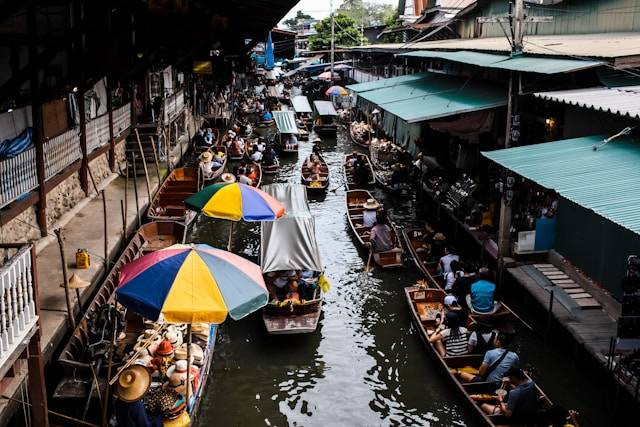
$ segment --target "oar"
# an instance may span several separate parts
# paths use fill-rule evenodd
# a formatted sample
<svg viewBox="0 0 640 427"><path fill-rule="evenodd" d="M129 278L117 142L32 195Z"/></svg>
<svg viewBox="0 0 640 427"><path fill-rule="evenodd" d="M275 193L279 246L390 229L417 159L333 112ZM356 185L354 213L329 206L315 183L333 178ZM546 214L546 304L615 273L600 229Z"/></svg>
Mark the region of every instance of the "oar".
<svg viewBox="0 0 640 427"><path fill-rule="evenodd" d="M365 268L364 273L369 273L370 263L372 256L373 250L371 246L370 248L367 263Z"/></svg>

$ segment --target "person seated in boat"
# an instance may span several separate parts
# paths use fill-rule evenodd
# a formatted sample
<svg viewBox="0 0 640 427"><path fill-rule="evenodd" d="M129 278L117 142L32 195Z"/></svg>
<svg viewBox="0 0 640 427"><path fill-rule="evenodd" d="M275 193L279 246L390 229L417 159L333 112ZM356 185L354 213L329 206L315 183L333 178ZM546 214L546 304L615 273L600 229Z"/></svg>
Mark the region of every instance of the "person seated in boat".
<svg viewBox="0 0 640 427"><path fill-rule="evenodd" d="M358 162L359 160L359 155L358 153L354 151L349 158L345 166L348 168L354 168Z"/></svg>
<svg viewBox="0 0 640 427"><path fill-rule="evenodd" d="M469 335L469 339L467 344L469 353L480 354L484 354L495 347L494 342L499 333L497 329L487 324L478 321L475 325L474 330Z"/></svg>
<svg viewBox="0 0 640 427"><path fill-rule="evenodd" d="M445 248L447 245L447 239L445 235L440 232L434 233L430 243L431 244L430 249L431 249L430 254L430 259L439 263L439 261L445 254Z"/></svg>
<svg viewBox="0 0 640 427"><path fill-rule="evenodd" d="M472 312L480 314L491 314L496 312L500 307L500 303L495 300L496 285L492 280L492 276L490 270L484 267L479 270L477 277L478 280L471 284L470 292L466 297L466 301L469 308Z"/></svg>
<svg viewBox="0 0 640 427"><path fill-rule="evenodd" d="M314 161L310 169L311 174L309 179L313 181L326 181L326 177L323 177L322 174L323 171L322 164L319 159L315 161Z"/></svg>
<svg viewBox="0 0 640 427"><path fill-rule="evenodd" d="M246 170L246 174L248 178L252 180L252 182L256 182L259 176L258 175L258 167L255 165L247 165Z"/></svg>
<svg viewBox="0 0 640 427"><path fill-rule="evenodd" d="M451 268L451 262L455 260L456 261L460 260L459 256L456 254L452 246L446 245L444 248L444 255L439 259L438 266L438 273L444 275L452 271Z"/></svg>
<svg viewBox="0 0 640 427"><path fill-rule="evenodd" d="M266 147L265 152L262 160L262 164L266 166L271 166L279 164L278 161L276 150L271 146L267 148Z"/></svg>
<svg viewBox="0 0 640 427"><path fill-rule="evenodd" d="M289 134L286 140L285 141L285 149L290 150L294 150L298 148L298 141L295 135L296 134Z"/></svg>
<svg viewBox="0 0 640 427"><path fill-rule="evenodd" d="M298 288L298 276L296 271L292 270L284 270L275 274L275 278L271 283L273 285L268 286L272 299L281 300L285 299L292 292L296 292Z"/></svg>
<svg viewBox="0 0 640 427"><path fill-rule="evenodd" d="M478 370L478 374L474 374L467 372L455 371L454 374L457 374L462 382L489 382L497 385L505 375L510 368L519 364L519 357L515 352L508 350L507 346L510 344L512 336L504 332L500 332L494 340L494 348L487 351L484 356L482 363Z"/></svg>
<svg viewBox="0 0 640 427"><path fill-rule="evenodd" d="M451 292L456 279L462 276L463 272L462 271L462 263L455 259L450 262L450 272L443 274L444 284L444 288L446 292Z"/></svg>
<svg viewBox="0 0 640 427"><path fill-rule="evenodd" d="M264 122L270 122L273 120L273 116L271 112L266 110L261 114L261 121Z"/></svg>
<svg viewBox="0 0 640 427"><path fill-rule="evenodd" d="M315 272L310 270L304 270L299 273L300 277L298 281L298 285L297 290L301 300L309 301L314 299L316 291L318 287L317 283L318 279Z"/></svg>
<svg viewBox="0 0 640 427"><path fill-rule="evenodd" d="M371 179L370 171L363 159L359 159L356 163L354 167L353 174L353 178L354 182L357 186L364 187L368 185Z"/></svg>
<svg viewBox="0 0 640 427"><path fill-rule="evenodd" d="M201 171L204 180L212 179L213 175L223 164L222 162L218 162L214 157L210 151L206 151L202 153L200 162L199 163L199 167Z"/></svg>
<svg viewBox="0 0 640 427"><path fill-rule="evenodd" d="M250 159L255 162L259 162L263 159L263 155L262 154L256 145L255 144L252 148L252 152L250 156Z"/></svg>
<svg viewBox="0 0 640 427"><path fill-rule="evenodd" d="M364 210L363 211L362 222L362 226L366 228L372 228L376 223L377 216L377 212L381 205L374 199L370 197L363 205Z"/></svg>
<svg viewBox="0 0 640 427"><path fill-rule="evenodd" d="M265 139L261 137L260 137L256 140L255 145L257 148L261 153L264 153L266 146Z"/></svg>
<svg viewBox="0 0 640 427"><path fill-rule="evenodd" d="M399 255L403 250L398 247L399 243L396 241L396 237L391 226L389 225L385 211L379 210L376 216L376 223L372 228L369 237L371 246L374 253L387 252L391 251L395 252Z"/></svg>
<svg viewBox="0 0 640 427"><path fill-rule="evenodd" d="M226 134L223 137L221 142L227 146L228 149L236 135L234 131L232 130L228 130Z"/></svg>
<svg viewBox="0 0 640 427"><path fill-rule="evenodd" d="M461 273L456 279L450 291L454 295L460 300L464 301L466 297L471 291L471 286L477 279L477 266L474 264L466 262L458 262L461 266Z"/></svg>
<svg viewBox="0 0 640 427"><path fill-rule="evenodd" d="M455 311L450 311L446 313L444 320L445 329L433 334L429 338L429 342L433 343L442 357L458 356L467 354L468 331L465 326L460 325L463 323L461 317Z"/></svg>
<svg viewBox="0 0 640 427"><path fill-rule="evenodd" d="M538 402L538 397L535 384L520 368L513 366L505 373L502 384L503 386L497 394L497 404L493 404L485 403L481 405L482 410L489 415L503 415L507 418L516 418L524 420L529 418L540 408Z"/></svg>
<svg viewBox="0 0 640 427"><path fill-rule="evenodd" d="M237 173L237 181L240 183L251 186L253 185L253 181L247 176L247 173L246 168L242 166L238 168Z"/></svg>
<svg viewBox="0 0 640 427"><path fill-rule="evenodd" d="M395 163L392 167L392 173L390 183L393 187L401 184L405 184L409 182L409 171L404 163Z"/></svg>
<svg viewBox="0 0 640 427"><path fill-rule="evenodd" d="M321 146L319 145L322 141L318 138L317 138L312 141L314 144L312 148L312 153L318 156L320 156L322 152Z"/></svg>
<svg viewBox="0 0 640 427"><path fill-rule="evenodd" d="M317 126L322 126L324 125L324 121L322 116L317 116L315 120L314 121L314 125Z"/></svg>
<svg viewBox="0 0 640 427"><path fill-rule="evenodd" d="M196 134L194 138L194 143L196 147L199 147L205 145L205 134L203 130L204 129L198 129Z"/></svg>
<svg viewBox="0 0 640 427"><path fill-rule="evenodd" d="M127 427L161 427L163 423L161 415L153 416L148 412L144 404L144 398L150 388L151 382L151 376L146 367L139 365L134 365L124 370L118 377L115 394L117 398L114 410L118 426Z"/></svg>

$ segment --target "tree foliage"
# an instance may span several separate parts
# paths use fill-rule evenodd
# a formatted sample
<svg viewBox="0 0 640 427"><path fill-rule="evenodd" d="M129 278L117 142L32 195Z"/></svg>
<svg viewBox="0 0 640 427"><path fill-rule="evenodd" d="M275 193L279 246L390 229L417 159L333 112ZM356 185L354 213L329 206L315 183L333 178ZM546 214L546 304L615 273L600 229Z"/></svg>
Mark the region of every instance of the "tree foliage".
<svg viewBox="0 0 640 427"><path fill-rule="evenodd" d="M335 15L335 46L353 46L363 44L362 34L356 25L356 21L343 13L339 13ZM329 17L317 23L315 27L317 34L311 35L309 39L311 50L320 50L329 49L331 45L331 18Z"/></svg>
<svg viewBox="0 0 640 427"><path fill-rule="evenodd" d="M394 6L387 4L377 4L360 0L345 0L338 9L338 12L343 13L354 20L357 27L365 27L375 25L383 25L389 18L395 14L396 10Z"/></svg>
<svg viewBox="0 0 640 427"><path fill-rule="evenodd" d="M290 29L295 30L300 20L304 20L313 19L313 17L312 16L305 13L300 10L298 10L296 14L297 15L293 17L283 21L282 23Z"/></svg>

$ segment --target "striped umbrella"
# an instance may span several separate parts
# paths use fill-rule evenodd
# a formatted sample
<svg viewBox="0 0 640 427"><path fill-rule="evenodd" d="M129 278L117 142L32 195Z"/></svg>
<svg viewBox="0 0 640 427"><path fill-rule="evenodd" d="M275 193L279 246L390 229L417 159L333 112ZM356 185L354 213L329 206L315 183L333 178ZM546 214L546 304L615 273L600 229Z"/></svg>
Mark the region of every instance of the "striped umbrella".
<svg viewBox="0 0 640 427"><path fill-rule="evenodd" d="M177 244L146 255L127 264L121 269L119 285L116 293L119 303L146 318L156 321L161 313L166 321L172 323L193 323L200 322L220 324L229 316L236 321L266 305L268 301L268 294L259 266L237 255L202 244L189 245Z"/></svg>
<svg viewBox="0 0 640 427"><path fill-rule="evenodd" d="M335 85L334 85L325 91L325 95L328 96L344 96L348 95L348 93L346 89L341 86Z"/></svg>

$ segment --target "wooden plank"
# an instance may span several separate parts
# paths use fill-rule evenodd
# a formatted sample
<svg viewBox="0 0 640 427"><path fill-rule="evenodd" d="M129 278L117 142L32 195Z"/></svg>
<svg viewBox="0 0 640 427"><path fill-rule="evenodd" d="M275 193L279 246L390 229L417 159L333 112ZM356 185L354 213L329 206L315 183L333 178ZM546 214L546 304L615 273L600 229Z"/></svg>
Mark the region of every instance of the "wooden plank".
<svg viewBox="0 0 640 427"><path fill-rule="evenodd" d="M569 294L573 294L584 293L584 291L582 288L578 287L574 288L563 288L566 293Z"/></svg>
<svg viewBox="0 0 640 427"><path fill-rule="evenodd" d="M590 294L586 292L581 292L579 293L575 293L570 295L571 298L575 300L577 299L590 298L592 297L591 294Z"/></svg>
<svg viewBox="0 0 640 427"><path fill-rule="evenodd" d="M555 279L551 281L553 282L553 283L558 285L563 284L577 284L571 279Z"/></svg>
<svg viewBox="0 0 640 427"><path fill-rule="evenodd" d="M568 278L570 277L563 273L558 273L550 274L542 273L549 279L570 279Z"/></svg>
<svg viewBox="0 0 640 427"><path fill-rule="evenodd" d="M542 271L560 271L557 267L551 266L547 267L536 267L537 270Z"/></svg>
<svg viewBox="0 0 640 427"><path fill-rule="evenodd" d="M536 263L538 264L533 264L534 267L539 268L552 267L556 267L552 264L548 263Z"/></svg>
<svg viewBox="0 0 640 427"><path fill-rule="evenodd" d="M578 306L583 309L595 308L599 308L602 306L593 298L582 298L584 299L579 299L575 301Z"/></svg>

